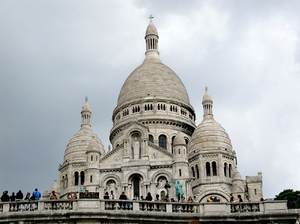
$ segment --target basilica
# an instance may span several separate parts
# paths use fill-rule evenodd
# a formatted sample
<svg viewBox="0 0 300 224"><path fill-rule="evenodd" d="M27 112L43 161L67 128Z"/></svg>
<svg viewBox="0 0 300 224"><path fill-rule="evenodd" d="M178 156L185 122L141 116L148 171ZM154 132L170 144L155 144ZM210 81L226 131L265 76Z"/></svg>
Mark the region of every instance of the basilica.
<svg viewBox="0 0 300 224"><path fill-rule="evenodd" d="M229 136L223 127L213 117L213 100L206 87L202 101L203 109L203 120L197 127L194 108L190 103L187 91L181 80L174 71L161 62L159 57L158 44L159 38L157 30L152 20L146 29L145 38L146 51L144 61L126 79L120 91L116 106L112 114L112 128L109 136L112 147L105 151L101 141L91 128L92 121L91 116L92 112L87 97L81 111L81 125L80 129L69 142L65 150L63 161L59 166L59 181L53 185L50 191L55 190L61 198L66 198L69 192L77 193L85 191L98 192L101 200L105 193L113 191L117 198L123 191L131 199L144 197L150 192L153 197L158 194L160 198L170 197L178 201L183 197L187 198L191 197L196 202L229 202L232 198L247 201L259 201L262 197L262 175L259 171L257 176L247 176L244 180L237 168L237 154L233 149Z"/></svg>

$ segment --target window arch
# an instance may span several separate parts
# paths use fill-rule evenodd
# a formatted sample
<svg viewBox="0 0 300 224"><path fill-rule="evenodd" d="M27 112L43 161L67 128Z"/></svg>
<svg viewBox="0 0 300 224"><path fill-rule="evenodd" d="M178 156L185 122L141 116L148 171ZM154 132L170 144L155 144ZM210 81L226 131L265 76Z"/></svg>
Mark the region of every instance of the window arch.
<svg viewBox="0 0 300 224"><path fill-rule="evenodd" d="M165 149L167 149L167 137L164 135L160 135L159 138L159 146Z"/></svg>
<svg viewBox="0 0 300 224"><path fill-rule="evenodd" d="M228 175L230 179L232 175L232 166L233 165L229 164L229 170Z"/></svg>
<svg viewBox="0 0 300 224"><path fill-rule="evenodd" d="M206 162L206 176L211 176L210 165L210 163L208 162Z"/></svg>
<svg viewBox="0 0 300 224"><path fill-rule="evenodd" d="M154 143L154 140L153 135L149 134L149 141L153 143Z"/></svg>
<svg viewBox="0 0 300 224"><path fill-rule="evenodd" d="M197 179L201 178L200 177L198 164L196 164L196 167Z"/></svg>
<svg viewBox="0 0 300 224"><path fill-rule="evenodd" d="M195 170L193 166L192 168L192 174L194 178L195 176Z"/></svg>
<svg viewBox="0 0 300 224"><path fill-rule="evenodd" d="M79 182L79 174L80 173L76 172L74 174L74 185L77 186L78 186Z"/></svg>
<svg viewBox="0 0 300 224"><path fill-rule="evenodd" d="M217 176L217 167L216 162L212 162L212 164L213 176Z"/></svg>
<svg viewBox="0 0 300 224"><path fill-rule="evenodd" d="M228 166L227 168L227 163L225 161L224 166L224 174L225 178L227 176L227 172Z"/></svg>
<svg viewBox="0 0 300 224"><path fill-rule="evenodd" d="M83 185L84 185L85 180L85 176L84 171L81 171L80 174L80 184Z"/></svg>

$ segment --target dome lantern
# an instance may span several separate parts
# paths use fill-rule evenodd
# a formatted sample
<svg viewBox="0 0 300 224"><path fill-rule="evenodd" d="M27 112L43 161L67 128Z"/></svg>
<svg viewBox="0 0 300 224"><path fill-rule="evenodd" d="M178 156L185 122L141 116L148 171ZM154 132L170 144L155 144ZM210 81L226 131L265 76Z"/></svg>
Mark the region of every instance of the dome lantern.
<svg viewBox="0 0 300 224"><path fill-rule="evenodd" d="M82 108L81 115L82 120L81 127L91 127L90 120L92 112L91 111L90 107L88 103L88 97L85 98L85 103Z"/></svg>

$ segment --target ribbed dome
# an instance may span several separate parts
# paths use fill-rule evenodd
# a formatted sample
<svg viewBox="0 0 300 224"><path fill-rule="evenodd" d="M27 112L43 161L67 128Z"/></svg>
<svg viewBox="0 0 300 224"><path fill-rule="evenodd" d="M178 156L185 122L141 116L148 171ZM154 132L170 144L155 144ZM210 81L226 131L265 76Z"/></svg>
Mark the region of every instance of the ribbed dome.
<svg viewBox="0 0 300 224"><path fill-rule="evenodd" d="M104 149L103 145L101 141L95 133L89 128L81 128L73 137L68 144L66 149L65 152L64 160L77 162L82 161L86 161L86 153L92 141L93 141L93 148L97 148L101 152L105 152Z"/></svg>
<svg viewBox="0 0 300 224"><path fill-rule="evenodd" d="M160 99L173 100L181 102L185 104L190 105L189 98L186 90L182 82L178 76L168 67L162 63L157 62L153 62L149 61L144 61L144 63L134 70L126 80L123 85L120 92L118 100L118 106L119 106L125 103L142 99Z"/></svg>
<svg viewBox="0 0 300 224"><path fill-rule="evenodd" d="M203 120L201 124L196 128L192 136L191 142L190 145L190 150L191 152L198 149L202 148L202 150L215 150L219 148L223 149L232 150L231 140L230 139L227 133L223 127L217 122L212 118L213 119L207 119Z"/></svg>

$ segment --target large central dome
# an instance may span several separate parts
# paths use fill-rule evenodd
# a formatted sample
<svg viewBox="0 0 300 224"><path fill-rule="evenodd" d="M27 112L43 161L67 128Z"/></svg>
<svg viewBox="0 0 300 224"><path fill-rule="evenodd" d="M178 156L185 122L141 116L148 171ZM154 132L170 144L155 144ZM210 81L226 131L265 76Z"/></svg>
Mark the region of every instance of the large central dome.
<svg viewBox="0 0 300 224"><path fill-rule="evenodd" d="M190 105L188 94L182 82L178 76L168 67L162 63L149 60L150 61L144 61L144 63L134 70L124 83L119 95L118 101L118 105L120 105L141 99L155 98L159 99L168 100L172 100L184 103Z"/></svg>
<svg viewBox="0 0 300 224"><path fill-rule="evenodd" d="M118 105L117 107L137 100L148 99L157 99L181 102L190 106L189 98L185 87L180 79L173 70L172 70L167 66L163 64L159 58L158 48L158 34L155 26L152 21L151 21L147 28L145 37L146 41L146 58L142 64L134 70L126 80L123 85L120 92L118 100Z"/></svg>

